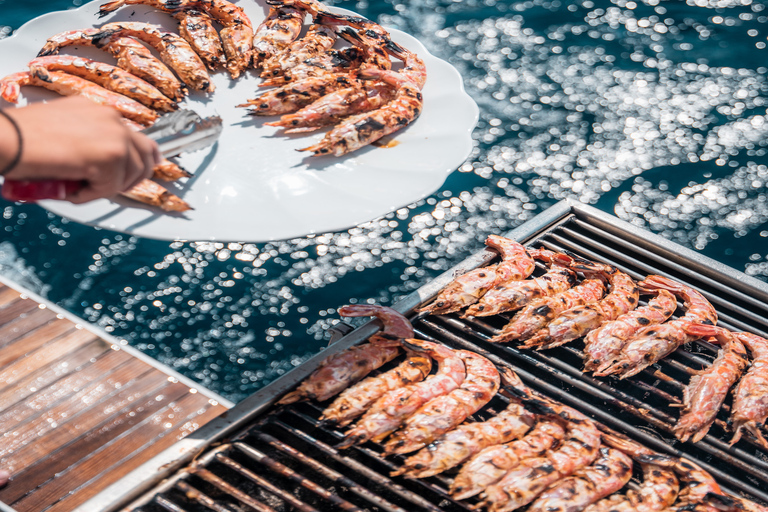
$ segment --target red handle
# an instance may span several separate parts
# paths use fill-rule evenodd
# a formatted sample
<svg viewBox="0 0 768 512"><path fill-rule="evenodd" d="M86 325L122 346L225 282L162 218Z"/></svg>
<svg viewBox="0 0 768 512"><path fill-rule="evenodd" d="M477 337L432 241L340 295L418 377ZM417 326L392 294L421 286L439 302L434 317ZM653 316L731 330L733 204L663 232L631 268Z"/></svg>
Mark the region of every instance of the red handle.
<svg viewBox="0 0 768 512"><path fill-rule="evenodd" d="M55 180L33 181L12 180L6 179L4 182L1 193L3 198L12 201L36 201L46 199L56 199L60 200L82 188L83 184L79 181Z"/></svg>

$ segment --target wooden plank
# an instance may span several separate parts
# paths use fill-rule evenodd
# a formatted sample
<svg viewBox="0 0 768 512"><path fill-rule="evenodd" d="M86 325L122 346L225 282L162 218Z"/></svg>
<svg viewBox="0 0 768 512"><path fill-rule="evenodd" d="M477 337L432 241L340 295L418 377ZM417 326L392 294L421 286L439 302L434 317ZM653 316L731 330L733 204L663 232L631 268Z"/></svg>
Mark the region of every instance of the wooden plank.
<svg viewBox="0 0 768 512"><path fill-rule="evenodd" d="M161 386L164 382L164 375L139 360L134 359L114 371L104 375L102 379L97 380L36 416L21 424L14 425L6 430L12 433L0 447L0 466L10 471L16 471L26 463L37 460L48 452L66 444L67 435L75 438L92 425L97 425L117 408L141 397L145 393L152 390L153 385ZM33 441L32 454L25 459L23 448ZM156 373L158 377L149 376L150 371ZM19 459L24 462L13 462Z"/></svg>
<svg viewBox="0 0 768 512"><path fill-rule="evenodd" d="M5 387L0 393L0 411L4 410L42 389L64 376L74 373L86 364L91 364L91 360L99 357L111 350L103 340L97 338L86 346L52 362L52 363L26 375L22 374L15 376L15 384ZM75 331L81 334L82 331Z"/></svg>
<svg viewBox="0 0 768 512"><path fill-rule="evenodd" d="M184 424L175 431L175 435L169 435L161 438L146 449L123 461L103 474L97 479L78 489L74 489L60 501L45 511L48 512L68 512L90 499L143 463L193 432L200 426L215 418L228 409L220 405L214 406L208 405L207 408L199 410L192 414Z"/></svg>
<svg viewBox="0 0 768 512"><path fill-rule="evenodd" d="M91 382L101 379L111 371L130 361L137 361L132 356L121 350L110 350L90 364L85 365L82 370L54 382L11 407L0 413L0 433L5 433L16 429L19 424L41 414L48 411L62 400L72 395Z"/></svg>
<svg viewBox="0 0 768 512"><path fill-rule="evenodd" d="M20 293L12 288L8 287L4 285L0 284L0 307L20 298Z"/></svg>
<svg viewBox="0 0 768 512"><path fill-rule="evenodd" d="M44 510L40 506L51 502L52 497L63 496L63 499L47 510L49 512L58 512L70 511L78 504L93 496L100 490L119 478L123 473L145 461L196 429L191 426L198 423L196 418L211 419L218 414L205 398L197 394L186 393L182 398L151 417L135 428L122 434L121 438L88 457L75 466L69 468L66 473L13 505L20 512ZM154 440L149 448L138 452L128 440L135 437L142 437ZM53 483L55 488L47 489Z"/></svg>
<svg viewBox="0 0 768 512"><path fill-rule="evenodd" d="M56 320L56 314L48 308L38 308L10 323L0 326L0 337L3 341L0 345L0 349L18 341L20 337L25 335L33 330ZM67 322L74 327L72 323L65 320L60 321Z"/></svg>
<svg viewBox="0 0 768 512"><path fill-rule="evenodd" d="M14 452L9 452L0 459L0 466L18 476L22 475L28 471L41 471L45 473L54 464L51 460L58 460L63 456L59 453L77 451L73 447L98 431L101 438L108 440L107 433L111 424L119 425L123 417L131 417L137 413L139 403L146 402L151 405L145 405L150 411L139 411L142 415L152 411L152 404L156 404L155 409L164 406L166 401L156 399L163 396L168 383L166 374L154 371L144 374L121 389L114 395L83 411L54 428L48 428L44 425L36 425L40 430L40 434L32 443L28 442ZM83 452L73 454L79 458Z"/></svg>
<svg viewBox="0 0 768 512"><path fill-rule="evenodd" d="M0 309L0 326L4 326L20 318L24 318L21 316L30 313L34 310L38 309L38 305L35 301L28 299L20 299L20 298L1 308ZM0 339L0 344L5 344L7 340Z"/></svg>
<svg viewBox="0 0 768 512"><path fill-rule="evenodd" d="M180 383L170 383L160 392L156 392L144 397L97 429L89 432L63 450L57 451L14 477L14 485L0 490L0 499L16 508L17 501L21 506L20 510L43 511L45 507L105 470L124 457L123 452L139 450L167 431L166 423L170 421L168 414L178 414L172 403L187 394L190 388Z"/></svg>
<svg viewBox="0 0 768 512"><path fill-rule="evenodd" d="M13 386L35 372L59 359L67 356L88 344L100 339L94 334L86 330L80 329L57 339L57 343L51 344L51 346L39 349L0 370L0 395L5 394L5 389ZM8 406L0 402L0 407L4 408ZM102 341L104 348L108 349L107 345Z"/></svg>
<svg viewBox="0 0 768 512"><path fill-rule="evenodd" d="M53 342L58 338L76 330L74 324L66 320L59 320L48 323L44 323L31 330L26 330L27 334L7 344L0 349L0 369L6 366L22 359L49 343ZM28 316L32 319L37 312ZM48 310L37 310L42 313Z"/></svg>

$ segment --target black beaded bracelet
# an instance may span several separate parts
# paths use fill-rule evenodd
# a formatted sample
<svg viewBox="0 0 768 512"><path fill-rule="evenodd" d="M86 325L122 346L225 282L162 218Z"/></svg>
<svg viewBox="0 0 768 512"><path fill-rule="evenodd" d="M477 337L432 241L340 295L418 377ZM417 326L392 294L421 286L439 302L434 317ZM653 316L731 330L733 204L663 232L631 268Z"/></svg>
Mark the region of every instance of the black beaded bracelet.
<svg viewBox="0 0 768 512"><path fill-rule="evenodd" d="M15 130L18 141L18 148L14 157L6 167L0 171L0 176L3 176L16 167L21 159L23 150L23 139L20 127L14 119L7 113L4 110L0 109L0 116L1 116L8 120Z"/></svg>

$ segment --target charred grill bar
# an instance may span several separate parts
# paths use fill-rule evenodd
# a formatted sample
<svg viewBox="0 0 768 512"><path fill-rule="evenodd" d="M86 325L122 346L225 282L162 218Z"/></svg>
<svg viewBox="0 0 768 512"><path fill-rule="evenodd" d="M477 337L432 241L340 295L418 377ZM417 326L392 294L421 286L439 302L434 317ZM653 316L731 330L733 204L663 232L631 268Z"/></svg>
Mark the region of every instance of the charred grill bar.
<svg viewBox="0 0 768 512"><path fill-rule="evenodd" d="M321 404L302 403L281 407L271 406L280 396L312 372L326 356L361 342L377 329L371 321L357 329L308 362L235 407L243 412L241 420L211 443L227 434L228 438L132 504L130 509L143 511L326 510L353 511L467 511L476 501L455 502L447 493L451 476L440 475L419 481L387 476L399 467L404 457L383 457L381 446L371 443L345 450L333 448L342 438L342 431L320 424ZM748 436L732 447L728 443L732 432L725 429L731 403L727 402L710 432L700 443L679 443L672 432L684 388L693 373L715 359L716 347L700 341L689 344L657 364L628 379L596 378L582 372L581 341L541 352L516 348L516 344L492 344L487 341L509 320L509 316L461 319L457 315L437 316L417 315L411 318L418 336L484 354L498 365L510 365L530 388L589 414L605 428L622 432L659 452L687 457L712 473L727 491L768 504L768 453ZM507 235L524 243L556 250L569 250L581 256L616 266L638 280L655 273L689 284L703 292L718 311L720 326L768 336L768 285L598 211L565 200ZM459 272L491 262L496 254L485 249L397 303L394 308L409 316L419 304L428 301ZM499 395L473 419L484 420L506 407L506 399Z"/></svg>

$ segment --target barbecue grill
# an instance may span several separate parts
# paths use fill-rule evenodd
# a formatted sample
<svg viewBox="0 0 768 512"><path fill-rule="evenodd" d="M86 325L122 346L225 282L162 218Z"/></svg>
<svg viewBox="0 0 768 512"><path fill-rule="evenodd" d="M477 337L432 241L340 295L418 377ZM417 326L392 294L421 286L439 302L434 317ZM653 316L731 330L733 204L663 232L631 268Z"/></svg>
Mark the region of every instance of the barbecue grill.
<svg viewBox="0 0 768 512"><path fill-rule="evenodd" d="M197 432L197 438L166 453L95 498L79 510L111 510L129 503L127 511L284 511L469 511L476 500L457 502L448 496L449 476L440 475L419 481L387 476L401 465L403 457L382 457L382 447L371 442L342 451L333 447L342 439L342 431L319 423L322 406L311 402L275 407L275 401L307 376L328 356L364 341L379 328L373 320L353 330L344 323L334 329L342 335L324 351L239 404L224 417ZM730 403L726 402L709 434L699 443L679 443L672 434L683 389L694 372L712 362L718 349L702 340L688 344L659 363L628 379L596 378L582 372L581 341L543 352L517 349L515 344L492 344L487 342L510 318L462 319L456 315L438 316L413 315L416 308L434 297L457 274L492 262L497 253L484 249L395 304L393 308L410 317L418 337L481 353L499 365L510 365L530 388L588 414L603 427L623 433L657 451L691 459L716 477L725 491L768 504L768 453L748 435L732 447L728 444L731 434L726 428ZM525 244L557 250L568 250L586 258L616 266L638 280L655 273L686 283L701 291L716 306L721 326L768 336L768 285L588 206L564 200L506 235ZM498 396L472 419L484 420L507 406L504 397Z"/></svg>

